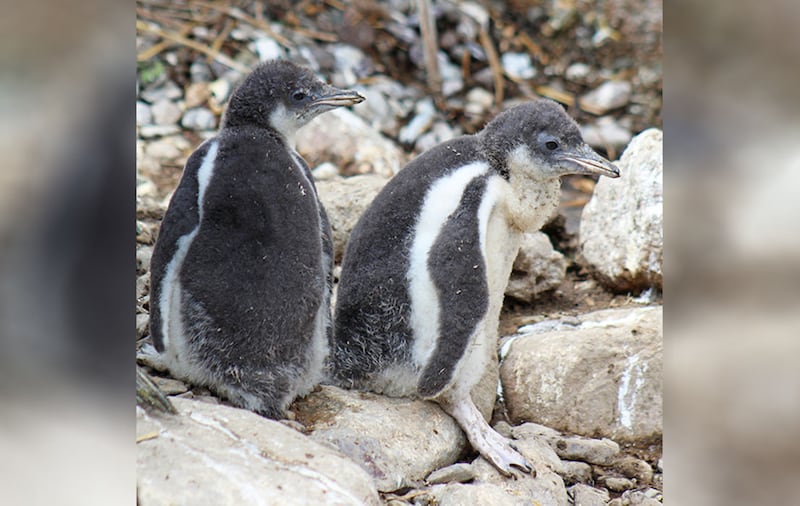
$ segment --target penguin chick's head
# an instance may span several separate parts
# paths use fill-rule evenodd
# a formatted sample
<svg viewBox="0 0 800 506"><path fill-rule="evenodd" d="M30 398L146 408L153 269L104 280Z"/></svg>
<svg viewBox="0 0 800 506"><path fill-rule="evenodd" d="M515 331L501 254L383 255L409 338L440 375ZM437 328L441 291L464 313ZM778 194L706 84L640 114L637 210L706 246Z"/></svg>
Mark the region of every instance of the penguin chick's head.
<svg viewBox="0 0 800 506"><path fill-rule="evenodd" d="M603 175L613 178L619 177L619 171L617 167L599 155L583 141L577 124L556 102L542 99L518 105L500 114L480 132L483 147L493 166L506 178L524 175L535 179L553 179L568 174L588 174ZM517 174L522 170L526 174Z"/></svg>
<svg viewBox="0 0 800 506"><path fill-rule="evenodd" d="M273 60L259 65L245 79L232 95L223 122L223 127L247 126L255 126L274 129L291 140L298 129L320 114L335 108L360 103L365 99L356 92L336 88L319 79L308 69L284 60Z"/></svg>

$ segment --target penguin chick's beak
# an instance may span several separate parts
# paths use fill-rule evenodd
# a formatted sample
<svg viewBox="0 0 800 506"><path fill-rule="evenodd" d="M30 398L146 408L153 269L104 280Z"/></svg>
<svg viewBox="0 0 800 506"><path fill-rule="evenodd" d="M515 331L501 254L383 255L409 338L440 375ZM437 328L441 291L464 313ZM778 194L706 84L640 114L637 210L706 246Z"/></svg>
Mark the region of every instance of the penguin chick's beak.
<svg viewBox="0 0 800 506"><path fill-rule="evenodd" d="M587 145L585 144L579 148L571 152L564 153L560 158L560 161L567 162L573 174L593 174L606 176L612 178L618 178L620 174L619 170L615 165L599 155Z"/></svg>
<svg viewBox="0 0 800 506"><path fill-rule="evenodd" d="M313 115L338 107L353 105L363 102L365 98L355 91L347 90L342 90L329 86L325 89L324 93L308 105L309 110Z"/></svg>

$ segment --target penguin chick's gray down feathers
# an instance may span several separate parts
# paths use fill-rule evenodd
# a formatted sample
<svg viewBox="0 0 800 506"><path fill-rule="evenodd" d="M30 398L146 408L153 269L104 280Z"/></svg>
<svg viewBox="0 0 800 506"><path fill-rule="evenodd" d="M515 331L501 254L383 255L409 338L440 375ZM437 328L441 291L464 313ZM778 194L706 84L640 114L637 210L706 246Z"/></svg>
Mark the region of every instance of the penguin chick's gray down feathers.
<svg viewBox="0 0 800 506"><path fill-rule="evenodd" d="M320 381L331 329L329 302L332 279L332 246L330 225L320 202L308 166L294 149L295 131L319 114L336 107L360 103L364 98L354 92L339 90L318 79L309 71L285 60L260 64L233 93L218 135L204 142L188 159L184 172L163 219L151 261L151 335L160 359L175 377L210 388L234 404L277 419L296 396L305 394Z"/></svg>
<svg viewBox="0 0 800 506"><path fill-rule="evenodd" d="M469 393L484 372L496 348L498 322L505 289L523 232L537 231L553 214L559 202L560 176L567 174L597 174L618 178L618 169L583 143L577 124L555 102L542 100L519 105L499 115L477 134L459 137L439 145L417 157L390 180L362 216L351 234L345 253L337 297L330 368L333 381L343 387L365 389L394 396L411 396L434 400L458 421L474 448L505 474L512 474L512 467L530 471L530 465L504 438L490 428L473 403Z"/></svg>

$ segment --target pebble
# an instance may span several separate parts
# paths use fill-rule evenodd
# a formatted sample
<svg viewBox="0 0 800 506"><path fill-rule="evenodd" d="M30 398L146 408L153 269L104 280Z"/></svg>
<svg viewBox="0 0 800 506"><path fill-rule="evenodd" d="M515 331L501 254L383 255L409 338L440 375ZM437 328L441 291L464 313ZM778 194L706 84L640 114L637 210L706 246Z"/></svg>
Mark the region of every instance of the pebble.
<svg viewBox="0 0 800 506"><path fill-rule="evenodd" d="M624 106L629 102L632 91L632 87L630 83L626 81L617 81L611 80L604 83L595 89L585 94L581 99L581 105L586 108L591 108L596 114L603 114L611 110Z"/></svg>
<svg viewBox="0 0 800 506"><path fill-rule="evenodd" d="M182 97L183 92L179 86L171 80L167 80L161 85L157 87L149 87L140 92L140 98L147 102L152 104L162 100L176 100Z"/></svg>
<svg viewBox="0 0 800 506"><path fill-rule="evenodd" d="M567 489L568 493L572 497L574 506L605 506L609 500L609 495L608 490L598 489L582 483L579 483Z"/></svg>
<svg viewBox="0 0 800 506"><path fill-rule="evenodd" d="M188 142L180 136L170 136L155 140L151 142L146 146L145 151L146 155L161 160L171 160L179 158L183 154L183 150L188 148Z"/></svg>
<svg viewBox="0 0 800 506"><path fill-rule="evenodd" d="M137 300L149 294L149 280L150 278L149 273L141 276L137 277L136 284L136 292Z"/></svg>
<svg viewBox="0 0 800 506"><path fill-rule="evenodd" d="M464 110L467 115L477 116L481 116L488 112L492 105L494 100L493 94L484 88L476 87L469 91L466 96L466 104Z"/></svg>
<svg viewBox="0 0 800 506"><path fill-rule="evenodd" d="M256 39L254 42L255 51L258 56L260 62L263 62L276 59L281 59L285 57L285 53L282 47L273 39L269 37L263 36Z"/></svg>
<svg viewBox="0 0 800 506"><path fill-rule="evenodd" d="M209 90L218 103L221 104L227 100L232 90L232 80L224 76L223 77L213 82L209 85Z"/></svg>
<svg viewBox="0 0 800 506"><path fill-rule="evenodd" d="M614 461L613 468L625 476L636 480L639 485L647 485L651 483L653 479L653 470L648 463L640 459L630 456L622 456Z"/></svg>
<svg viewBox="0 0 800 506"><path fill-rule="evenodd" d="M599 484L604 486L613 492L622 492L634 488L636 485L633 480L627 478L617 477L602 477L598 479Z"/></svg>
<svg viewBox="0 0 800 506"><path fill-rule="evenodd" d="M158 125L171 125L177 123L181 116L181 111L177 104L168 99L162 99L153 104L151 108L154 123Z"/></svg>
<svg viewBox="0 0 800 506"><path fill-rule="evenodd" d="M313 178L318 181L323 180L330 180L334 179L339 176L339 168L334 164L330 162L324 162L318 166L314 169L312 171Z"/></svg>
<svg viewBox="0 0 800 506"><path fill-rule="evenodd" d="M504 53L501 57L502 66L507 76L514 81L529 79L533 78L536 74L536 70L533 66L530 56L526 53Z"/></svg>
<svg viewBox="0 0 800 506"><path fill-rule="evenodd" d="M415 115L407 125L400 129L398 136L398 140L402 143L406 144L410 144L417 140L420 135L428 130L432 124L436 114L436 110L432 98L427 98L417 102L415 109Z"/></svg>
<svg viewBox="0 0 800 506"><path fill-rule="evenodd" d="M137 270L141 270L146 269L149 267L153 251L152 247L148 246L139 246L136 250L136 258Z"/></svg>
<svg viewBox="0 0 800 506"><path fill-rule="evenodd" d="M148 314L141 313L136 315L136 341L146 336L149 330L149 323L150 319Z"/></svg>
<svg viewBox="0 0 800 506"><path fill-rule="evenodd" d="M562 467L559 473L566 483L589 483L592 477L592 470L591 465L584 462L566 460L562 460Z"/></svg>
<svg viewBox="0 0 800 506"><path fill-rule="evenodd" d="M175 124L170 125L142 125L139 129L138 133L141 138L148 139L159 137L171 136L180 132L180 127Z"/></svg>
<svg viewBox="0 0 800 506"><path fill-rule="evenodd" d="M559 457L563 459L583 461L593 464L606 465L610 464L620 451L619 445L611 439L587 439L579 437L574 437L564 436L557 439L551 445Z"/></svg>
<svg viewBox="0 0 800 506"><path fill-rule="evenodd" d="M212 75L210 67L205 63L201 61L197 60L190 65L190 78L193 83L201 83L208 82L212 80Z"/></svg>
<svg viewBox="0 0 800 506"><path fill-rule="evenodd" d="M137 126L147 125L152 123L153 119L151 109L149 105L142 101L136 101L136 122Z"/></svg>
<svg viewBox="0 0 800 506"><path fill-rule="evenodd" d="M567 68L565 72L565 76L568 80L576 82L582 81L588 77L591 71L591 67L584 63L574 63Z"/></svg>
<svg viewBox="0 0 800 506"><path fill-rule="evenodd" d="M444 142L453 138L457 135L457 131L450 127L450 125L444 122L438 121L433 124L433 125L430 131L420 136L415 143L415 150L418 152L423 152L428 150L443 142Z"/></svg>
<svg viewBox="0 0 800 506"><path fill-rule="evenodd" d="M581 133L586 143L595 148L604 148L613 147L617 149L623 148L630 142L633 137L632 133L627 129L622 126L611 116L603 116L597 120L594 124L588 124L580 126Z"/></svg>
<svg viewBox="0 0 800 506"><path fill-rule="evenodd" d="M441 51L437 53L440 73L442 80L442 86L441 91L444 96L447 97L459 92L464 88L464 83L461 68L451 62L447 55Z"/></svg>
<svg viewBox="0 0 800 506"><path fill-rule="evenodd" d="M211 95L210 87L208 82L196 82L191 84L186 88L184 104L185 109L191 109L205 104Z"/></svg>
<svg viewBox="0 0 800 506"><path fill-rule="evenodd" d="M363 71L365 55L361 50L356 47L346 44L335 44L330 48L334 58L334 67L335 75L330 77L334 85L342 87L349 87L356 84L359 76Z"/></svg>
<svg viewBox="0 0 800 506"><path fill-rule="evenodd" d="M208 109L204 107L199 107L186 111L184 114L181 123L185 128L192 130L211 130L216 128L217 122L215 115Z"/></svg>
<svg viewBox="0 0 800 506"><path fill-rule="evenodd" d="M152 380L164 395L175 395L184 393L189 390L186 384L181 381L172 378L156 376L152 376Z"/></svg>
<svg viewBox="0 0 800 506"><path fill-rule="evenodd" d="M472 465L467 463L456 463L432 472L426 479L427 483L432 485L446 483L457 482L461 483L470 481L475 479L476 475Z"/></svg>

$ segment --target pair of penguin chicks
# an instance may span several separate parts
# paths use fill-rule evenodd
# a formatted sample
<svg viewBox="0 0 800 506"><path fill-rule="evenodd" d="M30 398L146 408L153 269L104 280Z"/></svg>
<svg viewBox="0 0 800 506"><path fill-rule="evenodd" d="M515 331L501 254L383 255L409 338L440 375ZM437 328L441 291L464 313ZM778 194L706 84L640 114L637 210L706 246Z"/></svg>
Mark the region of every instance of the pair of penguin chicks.
<svg viewBox="0 0 800 506"><path fill-rule="evenodd" d="M417 157L390 180L358 221L346 247L333 320L330 315L333 257L331 229L307 164L294 149L295 131L321 113L365 100L356 92L336 89L290 61L273 61L258 66L232 95L218 135L206 141L190 156L162 223L151 264L151 335L161 360L174 376L209 387L234 404L279 419L290 402L323 382L395 396L417 397L435 401L460 424L473 447L504 474L533 470L524 457L486 422L469 396L496 350L498 322L506 286L523 232L538 230L551 216L559 203L560 177L565 174L597 174L618 178L618 169L586 146L574 121L555 102L540 100L518 105L497 116L481 132L447 141Z"/></svg>

